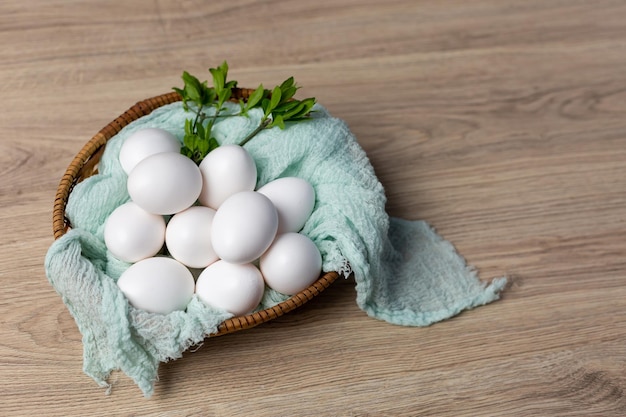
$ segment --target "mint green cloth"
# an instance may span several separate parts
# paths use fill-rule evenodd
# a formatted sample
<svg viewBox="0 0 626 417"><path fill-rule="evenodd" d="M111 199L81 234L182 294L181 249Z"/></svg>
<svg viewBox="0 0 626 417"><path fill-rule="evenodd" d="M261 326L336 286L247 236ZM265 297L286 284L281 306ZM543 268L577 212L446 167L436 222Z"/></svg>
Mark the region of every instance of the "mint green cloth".
<svg viewBox="0 0 626 417"><path fill-rule="evenodd" d="M258 187L278 177L295 176L308 180L317 192L315 208L302 232L311 238L322 252L324 271L337 271L346 277L353 272L356 283L357 305L371 316L399 325L425 326L450 317L464 310L488 303L497 299L506 282L504 278L495 279L488 285L482 282L448 242L439 237L426 222L390 218L385 211L385 193L366 155L344 122L330 116L323 107L317 105L314 120L292 125L285 130L274 129L263 131L245 146L256 162L258 169ZM199 343L230 315L207 307L194 296L186 310L165 315L146 313L130 306L116 284L116 280L129 265L112 257L103 243L104 221L114 209L129 199L126 189L126 176L117 159L121 145L132 132L145 127L161 127L182 138L185 118L189 117L178 102L161 108L129 125L109 141L99 166L99 173L74 187L65 212L74 228L51 245L44 263L48 279L61 296L83 335L84 355L84 371L102 386L108 387L107 378L113 370L121 370L134 380L147 397L152 394L160 362L179 358L186 349ZM249 118L235 117L221 119L213 129L220 144L237 143L258 125L260 114L254 110ZM267 290L260 309L283 301L287 296Z"/></svg>

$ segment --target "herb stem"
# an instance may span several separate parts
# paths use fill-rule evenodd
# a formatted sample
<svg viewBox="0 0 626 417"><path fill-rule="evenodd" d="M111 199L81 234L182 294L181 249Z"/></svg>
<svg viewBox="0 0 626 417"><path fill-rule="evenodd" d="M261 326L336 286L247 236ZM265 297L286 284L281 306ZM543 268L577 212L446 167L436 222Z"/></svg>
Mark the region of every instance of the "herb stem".
<svg viewBox="0 0 626 417"><path fill-rule="evenodd" d="M212 127L215 123L219 115L219 114L223 108L221 105L217 105L219 106L216 106L216 110L213 116L212 117L210 125Z"/></svg>
<svg viewBox="0 0 626 417"><path fill-rule="evenodd" d="M200 118L200 116L202 113L203 106L204 105L200 104L197 111L196 116L193 123L192 127L194 132L198 130L196 128Z"/></svg>
<svg viewBox="0 0 626 417"><path fill-rule="evenodd" d="M238 144L243 147L243 146L251 140L256 135L267 127L271 121L270 119L263 119L257 128L256 128Z"/></svg>

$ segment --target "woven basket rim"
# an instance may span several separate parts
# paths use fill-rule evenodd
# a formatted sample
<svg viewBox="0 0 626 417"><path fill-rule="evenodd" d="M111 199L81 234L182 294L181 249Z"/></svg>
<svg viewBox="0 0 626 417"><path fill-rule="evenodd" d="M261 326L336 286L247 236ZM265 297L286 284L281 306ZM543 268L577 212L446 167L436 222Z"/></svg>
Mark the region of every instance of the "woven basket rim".
<svg viewBox="0 0 626 417"><path fill-rule="evenodd" d="M181 96L174 91L149 98L138 102L104 127L87 142L73 159L59 182L55 198L52 217L54 239L56 240L65 235L71 226L65 214L68 199L74 186L79 182L97 172L97 166L107 142L125 126L158 108L181 100ZM226 320L219 325L218 330L206 337L213 337L251 328L279 317L288 312L301 306L315 297L333 283L340 275L336 272L332 271L323 273L317 281L307 288L284 301L271 307L242 316L237 316ZM231 100L247 99L254 90L247 88L234 88Z"/></svg>

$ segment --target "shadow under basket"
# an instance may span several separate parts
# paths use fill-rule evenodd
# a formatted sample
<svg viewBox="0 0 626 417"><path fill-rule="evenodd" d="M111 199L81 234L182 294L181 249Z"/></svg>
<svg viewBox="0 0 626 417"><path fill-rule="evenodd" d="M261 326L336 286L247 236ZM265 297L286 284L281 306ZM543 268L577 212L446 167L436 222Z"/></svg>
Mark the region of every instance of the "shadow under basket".
<svg viewBox="0 0 626 417"><path fill-rule="evenodd" d="M72 227L65 214L66 207L70 193L75 185L85 179L97 173L98 164L108 141L127 125L158 108L182 100L179 94L172 92L144 100L137 103L103 128L88 142L84 146L71 162L61 180L56 193L53 211L53 230L55 240L60 238ZM340 276L337 272L326 272L321 275L319 279L307 288L284 301L269 308L245 315L231 318L221 323L215 333L208 335L209 337L222 335L250 328L274 319L301 306L318 295ZM234 88L231 100L247 99L254 90L242 88Z"/></svg>

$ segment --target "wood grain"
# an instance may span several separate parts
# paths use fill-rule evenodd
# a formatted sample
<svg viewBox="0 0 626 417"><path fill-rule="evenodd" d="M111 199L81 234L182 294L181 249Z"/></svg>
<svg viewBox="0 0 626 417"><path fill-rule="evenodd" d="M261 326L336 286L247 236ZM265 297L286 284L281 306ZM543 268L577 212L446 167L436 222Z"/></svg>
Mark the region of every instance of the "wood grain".
<svg viewBox="0 0 626 417"><path fill-rule="evenodd" d="M0 5L0 215L2 230L0 242L0 415L273 416L547 416L626 416L626 79L626 3L619 1L523 1L319 0L312 2L240 0L219 2L157 0L84 2L80 1L5 0ZM479 271L484 280L506 275L512 282L500 301L427 328L404 328L371 319L356 307L354 281L340 280L306 306L258 328L209 340L181 359L162 365L154 396L148 401L125 375L114 373L109 396L82 372L82 342L78 328L44 275L43 259L52 239L51 210L58 181L76 152L93 134L136 101L169 91L184 70L199 74L226 59L241 86L272 85L293 74L303 87L301 95L313 95L336 116L345 120L366 150L387 193L390 215L430 221Z"/></svg>

